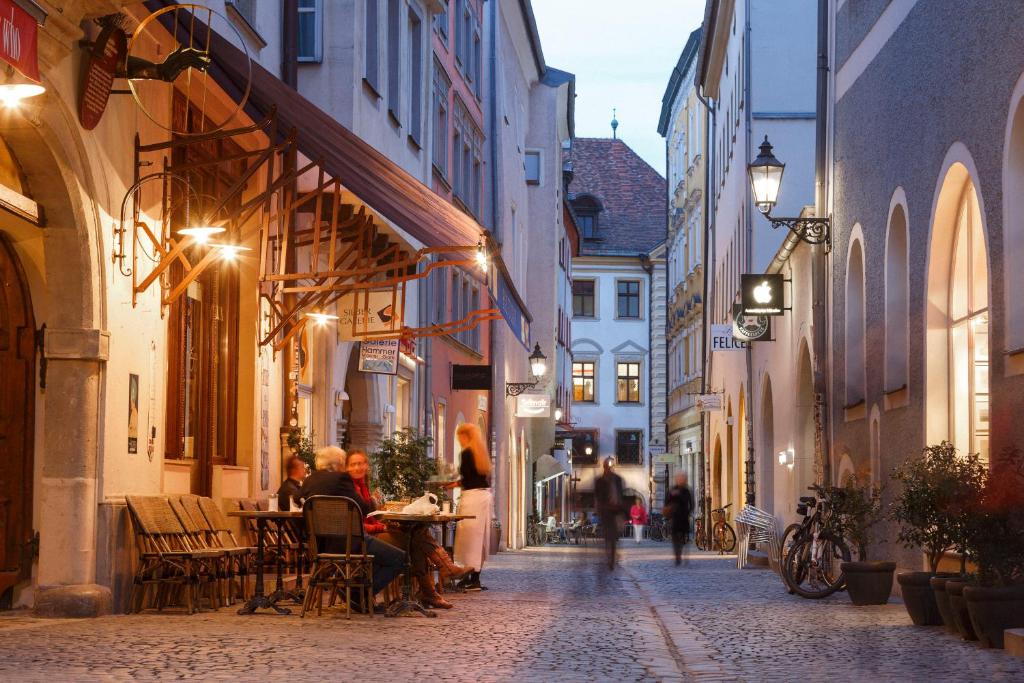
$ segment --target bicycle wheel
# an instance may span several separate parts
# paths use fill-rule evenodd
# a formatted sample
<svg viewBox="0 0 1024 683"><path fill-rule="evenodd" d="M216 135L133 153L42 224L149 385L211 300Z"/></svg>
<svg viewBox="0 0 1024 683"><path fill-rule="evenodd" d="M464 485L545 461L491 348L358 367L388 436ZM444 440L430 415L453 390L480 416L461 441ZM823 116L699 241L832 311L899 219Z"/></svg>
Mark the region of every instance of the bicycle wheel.
<svg viewBox="0 0 1024 683"><path fill-rule="evenodd" d="M835 539L819 537L816 557L812 552L815 543L812 538L803 539L792 548L786 559L784 577L787 583L797 595L810 599L818 599L826 597L839 590L846 584L841 569L841 562L850 561L850 551L843 541Z"/></svg>
<svg viewBox="0 0 1024 683"><path fill-rule="evenodd" d="M729 553L734 551L736 546L736 535L734 529L726 522L717 522L714 527L713 532L714 543L716 549L724 553Z"/></svg>
<svg viewBox="0 0 1024 683"><path fill-rule="evenodd" d="M787 526L783 534L780 544L779 573L790 594L795 592L787 579L786 570L786 559L789 553L799 540L798 533L801 530L802 524L794 523Z"/></svg>
<svg viewBox="0 0 1024 683"><path fill-rule="evenodd" d="M695 522L694 541L695 546L700 550L706 551L709 550L706 534L705 535L704 523L702 519L698 518Z"/></svg>

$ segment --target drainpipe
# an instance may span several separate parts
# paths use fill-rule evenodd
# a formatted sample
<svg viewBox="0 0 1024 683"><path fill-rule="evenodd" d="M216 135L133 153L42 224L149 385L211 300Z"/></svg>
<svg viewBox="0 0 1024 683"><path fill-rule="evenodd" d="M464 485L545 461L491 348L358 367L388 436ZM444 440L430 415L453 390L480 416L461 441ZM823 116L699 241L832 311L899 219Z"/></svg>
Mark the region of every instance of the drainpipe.
<svg viewBox="0 0 1024 683"><path fill-rule="evenodd" d="M293 89L297 89L297 56L298 48L297 44L298 22L298 0L284 0L282 6L282 47L281 80Z"/></svg>
<svg viewBox="0 0 1024 683"><path fill-rule="evenodd" d="M650 443L653 432L654 419L653 412L653 380L654 376L653 335L653 316L654 308L653 304L654 286L654 266L649 255L642 252L639 256L641 267L648 276L649 287L648 306L648 348L652 351L649 355L648 390L648 419L649 423L648 436L648 443ZM653 508L653 489L651 484L653 476L653 462L648 451L648 501Z"/></svg>
<svg viewBox="0 0 1024 683"><path fill-rule="evenodd" d="M713 252L712 240L711 197L714 191L713 185L715 160L712 156L712 145L710 133L715 129L715 108L706 97L702 95L698 86L695 93L698 99L706 108L708 116L704 128L705 188L704 194L703 237L703 254L702 275L703 279L701 371L701 394L707 393L707 374L709 363L709 350L708 341L709 329L708 314L709 291L714 281L709 278L709 268L712 264ZM703 518L707 529L710 494L708 490L710 478L710 461L707 417L705 412L700 412L702 461L699 502L703 503L699 513Z"/></svg>
<svg viewBox="0 0 1024 683"><path fill-rule="evenodd" d="M753 446L753 422L754 404L753 343L748 343L745 354L746 366L747 398L743 429L745 440L743 447L746 454L745 471L745 505L754 506L756 502L756 458ZM745 115L747 145L751 144L752 139L751 61L750 57L751 49L750 0L746 0L744 55L744 99L747 103ZM753 272L753 217L748 209L752 203L750 183L744 183L745 190L746 224L745 228L747 235L747 252L744 256L746 272ZM750 149L744 151L749 159Z"/></svg>
<svg viewBox="0 0 1024 683"><path fill-rule="evenodd" d="M496 26L499 20L497 0L489 0L487 9L490 21L489 32L489 109L488 113L490 134L491 162L491 231L494 246L500 245L501 237L498 166L499 152L497 121L497 34ZM503 320L489 320L488 349L488 360L492 366L492 387L488 394L488 425L490 429L489 445L491 449L492 469L492 486L495 491L500 491L498 480L500 475L498 464L495 402L495 396L500 390L501 400L504 401L504 386L494 385L494 376L493 369L496 364L496 337ZM506 527L504 531L505 545L509 547L511 521L506 519ZM499 518L499 500L494 503L494 517ZM494 267L495 277L501 276Z"/></svg>

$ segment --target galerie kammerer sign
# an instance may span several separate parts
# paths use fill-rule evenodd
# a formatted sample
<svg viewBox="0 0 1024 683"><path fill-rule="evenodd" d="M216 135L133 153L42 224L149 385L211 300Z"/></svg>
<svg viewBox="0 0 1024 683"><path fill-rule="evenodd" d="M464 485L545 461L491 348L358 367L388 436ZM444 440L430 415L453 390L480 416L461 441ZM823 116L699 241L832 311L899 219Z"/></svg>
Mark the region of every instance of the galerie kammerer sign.
<svg viewBox="0 0 1024 683"><path fill-rule="evenodd" d="M359 360L358 369L363 372L385 374L396 374L398 366L399 346L400 342L396 339L390 340L365 340L360 343Z"/></svg>
<svg viewBox="0 0 1024 683"><path fill-rule="evenodd" d="M783 315L784 309L783 275L779 274L742 274L741 279L741 292L743 312L747 315Z"/></svg>

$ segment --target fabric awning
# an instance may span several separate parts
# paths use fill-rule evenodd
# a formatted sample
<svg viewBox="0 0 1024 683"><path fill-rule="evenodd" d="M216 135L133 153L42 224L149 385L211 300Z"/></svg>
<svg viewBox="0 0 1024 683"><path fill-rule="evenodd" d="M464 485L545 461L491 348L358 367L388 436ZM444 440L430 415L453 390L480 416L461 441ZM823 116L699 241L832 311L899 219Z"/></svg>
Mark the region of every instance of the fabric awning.
<svg viewBox="0 0 1024 683"><path fill-rule="evenodd" d="M478 242L485 229L477 221L440 196L271 73L253 61L251 68L251 90L245 111L255 120L261 120L276 107L278 130L285 133L295 129L298 148L311 160L322 160L325 168L361 200L413 237L429 247L472 246ZM212 61L210 73L224 91L238 98L243 91L249 69L245 53L213 31L210 46Z"/></svg>
<svg viewBox="0 0 1024 683"><path fill-rule="evenodd" d="M535 483L541 483L560 475L568 474L565 468L550 454L544 453L537 459L536 468Z"/></svg>

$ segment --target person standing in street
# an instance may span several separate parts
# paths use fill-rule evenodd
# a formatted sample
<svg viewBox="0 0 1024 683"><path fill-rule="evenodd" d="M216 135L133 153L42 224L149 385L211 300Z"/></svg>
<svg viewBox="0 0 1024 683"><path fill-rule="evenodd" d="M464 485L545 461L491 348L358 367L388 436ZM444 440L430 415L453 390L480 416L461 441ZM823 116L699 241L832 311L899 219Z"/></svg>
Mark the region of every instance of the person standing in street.
<svg viewBox="0 0 1024 683"><path fill-rule="evenodd" d="M450 483L449 487L461 486L462 491L458 504L458 513L473 517L457 522L454 546L455 563L472 571L458 584L467 591L487 590L480 584L480 574L489 551L493 499L490 480L491 464L481 430L473 423L462 423L456 429L456 435L461 446L459 471L461 479Z"/></svg>
<svg viewBox="0 0 1024 683"><path fill-rule="evenodd" d="M595 482L595 493L600 521L604 537L608 569L614 570L616 561L617 543L620 532L620 520L624 513L623 500L624 486L622 478L613 471L613 459L609 457L603 461L603 473Z"/></svg>
<svg viewBox="0 0 1024 683"><path fill-rule="evenodd" d="M688 542L690 520L694 507L693 495L688 485L688 478L686 473L680 472L676 474L674 486L667 492L664 507L664 516L671 521L671 534L676 566L681 565L683 549Z"/></svg>
<svg viewBox="0 0 1024 683"><path fill-rule="evenodd" d="M642 543L644 527L647 521L647 515L646 510L639 499L632 506L630 510L630 516L634 534L636 544Z"/></svg>

